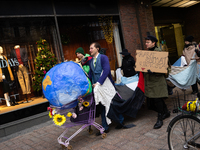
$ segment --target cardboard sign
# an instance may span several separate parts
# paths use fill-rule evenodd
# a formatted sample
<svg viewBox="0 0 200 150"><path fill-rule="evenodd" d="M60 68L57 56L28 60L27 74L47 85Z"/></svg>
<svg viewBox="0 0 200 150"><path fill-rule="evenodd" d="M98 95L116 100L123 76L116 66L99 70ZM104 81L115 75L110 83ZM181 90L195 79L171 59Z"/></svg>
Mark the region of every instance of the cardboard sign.
<svg viewBox="0 0 200 150"><path fill-rule="evenodd" d="M135 69L136 71L147 72L147 70L151 70L151 72L163 73L167 73L168 63L168 52L151 51L141 50L136 50L136 67Z"/></svg>

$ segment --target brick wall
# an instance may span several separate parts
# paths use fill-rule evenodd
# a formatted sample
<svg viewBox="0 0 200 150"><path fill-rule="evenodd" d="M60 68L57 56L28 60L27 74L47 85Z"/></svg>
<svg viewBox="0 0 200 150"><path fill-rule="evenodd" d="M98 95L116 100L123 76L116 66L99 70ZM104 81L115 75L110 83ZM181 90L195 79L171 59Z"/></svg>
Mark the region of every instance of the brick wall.
<svg viewBox="0 0 200 150"><path fill-rule="evenodd" d="M194 41L199 42L200 40L200 25L199 27L200 23L200 4L195 4L197 5L192 6L188 8L187 7L187 12L185 16L185 33L186 37L188 35L193 35L194 37Z"/></svg>
<svg viewBox="0 0 200 150"><path fill-rule="evenodd" d="M150 4L150 0L144 0L142 5L141 2L137 2L136 0L119 0L119 6L120 18L123 36L125 46L126 50L127 48L131 54L135 57L135 51L138 49L142 49L139 29L137 17L136 15L138 14L142 37L143 46L146 50L145 45L145 39L143 39L147 36L147 32L150 32L151 35L155 35L154 22L152 10L152 8ZM148 5L148 7L145 6Z"/></svg>

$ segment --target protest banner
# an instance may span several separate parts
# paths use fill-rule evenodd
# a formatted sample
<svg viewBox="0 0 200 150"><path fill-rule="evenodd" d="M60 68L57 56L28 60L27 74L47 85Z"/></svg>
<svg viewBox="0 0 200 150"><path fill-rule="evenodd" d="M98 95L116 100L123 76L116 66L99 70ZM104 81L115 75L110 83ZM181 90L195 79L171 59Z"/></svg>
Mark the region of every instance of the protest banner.
<svg viewBox="0 0 200 150"><path fill-rule="evenodd" d="M163 73L167 73L168 63L168 52L152 51L140 50L136 50L136 66L135 70L138 71L145 72L149 72L146 70L151 70L151 72Z"/></svg>

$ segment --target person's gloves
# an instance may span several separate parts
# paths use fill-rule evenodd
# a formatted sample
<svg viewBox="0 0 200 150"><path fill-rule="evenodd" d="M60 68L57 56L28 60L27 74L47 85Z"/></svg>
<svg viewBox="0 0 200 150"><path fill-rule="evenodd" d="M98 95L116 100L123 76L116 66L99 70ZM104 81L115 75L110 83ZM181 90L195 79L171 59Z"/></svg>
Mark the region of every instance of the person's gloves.
<svg viewBox="0 0 200 150"><path fill-rule="evenodd" d="M82 65L85 64L88 59L88 57L84 57L81 61Z"/></svg>
<svg viewBox="0 0 200 150"><path fill-rule="evenodd" d="M154 72L153 73L150 69L146 71L150 74L153 74Z"/></svg>

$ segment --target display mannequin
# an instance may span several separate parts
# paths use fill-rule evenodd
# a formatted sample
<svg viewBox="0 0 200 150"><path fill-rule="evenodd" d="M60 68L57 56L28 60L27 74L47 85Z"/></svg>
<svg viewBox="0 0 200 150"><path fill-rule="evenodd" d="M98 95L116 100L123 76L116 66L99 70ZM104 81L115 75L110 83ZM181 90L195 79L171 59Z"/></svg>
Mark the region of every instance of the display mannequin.
<svg viewBox="0 0 200 150"><path fill-rule="evenodd" d="M15 45L13 50L11 50L11 55L10 53L11 58L16 58L18 60L19 64L19 66L15 66L14 69L16 72L17 70L17 75L23 95L27 95L26 96L24 100L24 102L29 102L27 101L31 100L31 91L29 78L28 71L28 59L27 50L24 48L20 48L20 45Z"/></svg>
<svg viewBox="0 0 200 150"><path fill-rule="evenodd" d="M9 94L10 90L9 83L7 82L14 81L14 79L10 66L6 57L6 56L3 55L3 49L0 45L0 62L1 60L0 69L0 83L3 88L4 97L6 102L7 107L8 106L15 105L15 104L12 100L10 105L9 99L10 100Z"/></svg>

